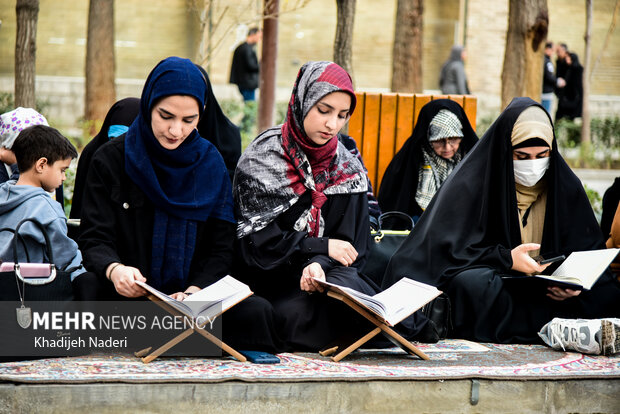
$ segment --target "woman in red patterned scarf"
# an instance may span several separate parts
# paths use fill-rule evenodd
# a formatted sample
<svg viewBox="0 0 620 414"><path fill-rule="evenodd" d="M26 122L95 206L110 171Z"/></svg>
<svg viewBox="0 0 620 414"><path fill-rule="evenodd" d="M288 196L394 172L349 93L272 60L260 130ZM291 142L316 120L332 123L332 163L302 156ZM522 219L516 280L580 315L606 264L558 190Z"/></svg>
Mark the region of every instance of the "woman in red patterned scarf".
<svg viewBox="0 0 620 414"><path fill-rule="evenodd" d="M341 335L355 335L368 332L368 323L341 303L324 295L308 295L320 289L313 276L372 295L380 290L375 284L357 271L363 267L368 246L369 224L366 177L362 164L337 140L337 135L355 108L356 100L350 76L344 69L332 62L308 62L301 68L292 92L285 123L262 132L250 145L242 156L236 170L234 184L239 258L235 276L245 279L256 293L271 301L279 315L286 319L285 338L294 350L318 350ZM425 318L415 314L398 327L406 337L416 336L428 324Z"/></svg>

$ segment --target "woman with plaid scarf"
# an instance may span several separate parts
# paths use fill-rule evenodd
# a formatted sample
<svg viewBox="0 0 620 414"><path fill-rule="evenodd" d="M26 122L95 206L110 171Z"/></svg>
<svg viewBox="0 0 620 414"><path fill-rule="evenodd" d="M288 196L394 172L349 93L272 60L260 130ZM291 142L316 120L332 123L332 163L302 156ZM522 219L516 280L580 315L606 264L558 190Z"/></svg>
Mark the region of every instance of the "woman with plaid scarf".
<svg viewBox="0 0 620 414"><path fill-rule="evenodd" d="M324 295L310 294L321 289L313 278L319 278L372 295L380 291L377 286L357 271L363 266L368 246L369 223L366 176L361 162L339 142L337 135L355 109L356 102L350 77L344 69L332 62L308 62L301 68L294 86L285 123L262 132L250 145L242 156L236 170L233 190L236 212L239 261L235 276L244 279L256 293L272 301L276 313L285 319L285 340L294 350L318 350L340 336L354 336L368 332L368 323L342 303ZM407 338L417 335L425 326L431 326L424 317L416 314L398 326Z"/></svg>

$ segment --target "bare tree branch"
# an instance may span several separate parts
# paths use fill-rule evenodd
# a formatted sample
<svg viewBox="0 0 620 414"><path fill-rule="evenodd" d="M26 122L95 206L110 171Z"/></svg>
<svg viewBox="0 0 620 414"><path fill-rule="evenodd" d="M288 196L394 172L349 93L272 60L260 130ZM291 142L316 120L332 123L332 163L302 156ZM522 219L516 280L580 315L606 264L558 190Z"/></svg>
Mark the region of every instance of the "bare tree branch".
<svg viewBox="0 0 620 414"><path fill-rule="evenodd" d="M279 12L264 15L260 12L249 18L243 18L239 15L235 15L231 16L232 10L227 4L209 26L209 9L214 10L218 4L222 4L222 0L189 0L189 10L197 12L200 25L200 43L197 55L197 61L203 66L207 65L232 31L237 27L241 25L251 26L252 25L259 26L263 20L273 19L288 13L294 12L307 6L312 0L291 0L282 2ZM236 8L244 11L251 10L255 0L246 0L242 6ZM232 17L232 22L221 30L220 26L226 17ZM264 10L270 10L275 0L266 0L264 3ZM220 33L216 39L214 36L217 31Z"/></svg>

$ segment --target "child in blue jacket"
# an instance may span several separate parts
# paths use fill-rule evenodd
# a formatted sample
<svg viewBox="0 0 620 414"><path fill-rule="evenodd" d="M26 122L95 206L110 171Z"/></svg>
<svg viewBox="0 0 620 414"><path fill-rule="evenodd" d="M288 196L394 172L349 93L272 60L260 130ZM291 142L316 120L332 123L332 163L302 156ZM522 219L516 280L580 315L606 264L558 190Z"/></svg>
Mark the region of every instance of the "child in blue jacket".
<svg viewBox="0 0 620 414"><path fill-rule="evenodd" d="M77 151L70 141L54 128L42 125L37 125L22 130L12 146L20 172L19 180L10 180L0 185L0 228L14 228L25 218L36 218L45 228L50 240L56 267L61 270L71 270L71 281L86 271L81 265L82 257L76 243L67 236L67 220L60 204L52 199L48 193L59 187L66 178L65 172L73 158L77 157ZM20 233L24 239L31 263L43 262L45 239L39 228L32 223L25 223L20 229ZM4 231L0 233L0 260L13 262L14 258L13 246L10 242L13 237L12 232ZM18 252L18 261L27 261L25 252L20 248Z"/></svg>

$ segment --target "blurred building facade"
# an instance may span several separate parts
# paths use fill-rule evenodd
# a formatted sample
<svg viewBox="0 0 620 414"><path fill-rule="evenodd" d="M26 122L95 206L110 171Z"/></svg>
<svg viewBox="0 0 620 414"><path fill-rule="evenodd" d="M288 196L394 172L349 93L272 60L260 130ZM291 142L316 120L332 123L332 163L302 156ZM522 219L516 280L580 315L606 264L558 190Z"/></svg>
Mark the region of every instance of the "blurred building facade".
<svg viewBox="0 0 620 414"><path fill-rule="evenodd" d="M202 11L203 0L124 0L115 2L115 40L117 91L118 98L139 95L144 80L154 65L165 56L176 55L197 60L211 49L211 55L202 64L207 68L219 99L239 99L236 88L227 84L232 53L237 44L243 41L248 27L259 24L262 0L212 0L210 14ZM466 68L471 91L479 97L480 114L499 112L502 68L508 16L508 0L436 0L424 2L423 83L425 91L437 90L439 71L453 44L465 44L468 51ZM82 116L88 8L89 0L40 0L37 39L37 96L50 102L50 117L70 122ZM307 60L332 60L336 24L336 5L334 0L308 0L305 7L294 9L295 1L282 2L284 10L280 18L278 54L278 98L286 101L299 67ZM357 90L388 91L391 80L391 66L396 0L358 0L355 19L353 49L354 78ZM594 111L620 113L620 30L615 30L592 76L591 99ZM584 60L585 6L583 0L548 0L550 19L549 38L556 42L564 42ZM0 0L0 91L12 91L16 21L15 14L16 0ZM616 0L598 0L594 5L592 59L598 57L609 29Z"/></svg>

